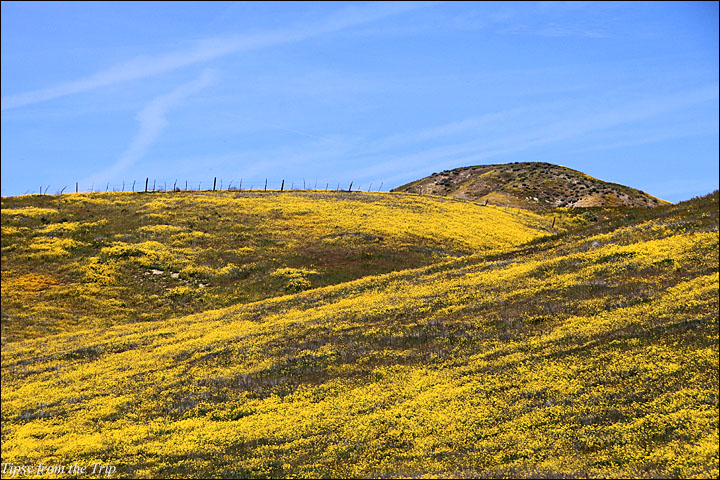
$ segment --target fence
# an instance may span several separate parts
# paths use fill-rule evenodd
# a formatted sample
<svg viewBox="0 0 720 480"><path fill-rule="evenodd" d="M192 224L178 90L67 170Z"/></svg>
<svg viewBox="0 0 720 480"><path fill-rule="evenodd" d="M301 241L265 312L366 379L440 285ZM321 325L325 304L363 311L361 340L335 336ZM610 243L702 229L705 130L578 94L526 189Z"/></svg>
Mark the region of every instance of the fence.
<svg viewBox="0 0 720 480"><path fill-rule="evenodd" d="M74 182L74 193L125 192L204 191L301 191L335 191L358 192L383 191L384 182L375 183L371 182L366 185L355 185L355 181L345 182L319 182L315 179L312 183L305 180L283 179L277 182L268 181L268 178L257 180L231 179L225 182L223 178L214 177L210 180L170 180L146 177L143 181L124 181L118 184L113 183L82 185L78 182ZM46 195L52 185L40 185L39 190L35 192L29 189L23 195L36 193ZM73 192L73 184L54 190L55 195ZM377 187L373 190L373 184Z"/></svg>
<svg viewBox="0 0 720 480"><path fill-rule="evenodd" d="M376 189L372 188L374 183L370 182L365 189L351 181L347 183L337 182L319 182L315 179L312 185L304 179L300 181L283 179L277 183L269 182L268 178L258 180L246 181L241 178L238 180L232 179L228 182L224 182L223 178L213 177L212 181L194 181L184 180L180 182L176 179L172 181L172 187L167 189L169 182L165 179L153 179L151 185L150 177L146 177L143 184L136 188L138 183L135 179L131 183L124 181L120 184L111 184L106 182L105 187L96 189L93 183L88 190L80 189L79 182L75 182L75 193L124 192L148 193L155 192L174 191L178 192L185 191L250 191L255 192L270 191L274 192L297 191L354 192L382 192L385 183L381 181ZM521 208L514 207L508 212L508 205L488 205L488 198L482 203L475 203L476 205L503 208L504 212L514 214L520 216ZM39 193L45 195L51 185L44 186L40 185ZM68 187L64 185L62 189L54 191L57 196L63 194ZM551 230L553 230L557 219L553 215ZM204 184L208 185L206 189L202 188ZM28 190L25 194L33 193Z"/></svg>

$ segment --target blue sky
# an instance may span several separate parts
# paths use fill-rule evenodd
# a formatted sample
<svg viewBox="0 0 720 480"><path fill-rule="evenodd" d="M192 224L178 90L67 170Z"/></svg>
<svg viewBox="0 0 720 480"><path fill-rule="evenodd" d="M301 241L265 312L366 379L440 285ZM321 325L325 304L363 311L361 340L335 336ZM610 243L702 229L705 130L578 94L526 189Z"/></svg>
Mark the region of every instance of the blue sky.
<svg viewBox="0 0 720 480"><path fill-rule="evenodd" d="M214 177L243 187L285 184L299 186L349 185L384 190L442 170L470 165L538 160L564 165L605 180L632 186L674 203L718 189L718 55L718 2L596 3L537 2L379 3L341 2L296 3L154 2L1 2L2 186L2 196L37 192L41 185L51 194L79 182L81 190L115 188L150 182L208 187Z"/></svg>

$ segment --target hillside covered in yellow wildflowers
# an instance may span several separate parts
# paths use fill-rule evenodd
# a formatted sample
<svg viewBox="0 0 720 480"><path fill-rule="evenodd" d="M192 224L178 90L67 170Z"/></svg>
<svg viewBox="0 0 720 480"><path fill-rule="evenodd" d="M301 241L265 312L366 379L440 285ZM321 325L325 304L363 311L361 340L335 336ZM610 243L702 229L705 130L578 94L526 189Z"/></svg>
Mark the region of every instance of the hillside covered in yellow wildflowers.
<svg viewBox="0 0 720 480"><path fill-rule="evenodd" d="M3 339L14 339L79 329L168 318L349 281L367 276L432 264L441 259L511 248L554 231L551 219L515 209L510 211L449 199L400 194L301 192L221 192L122 193L11 197L2 199L2 265Z"/></svg>
<svg viewBox="0 0 720 480"><path fill-rule="evenodd" d="M641 477L718 477L718 193L675 205L633 209L558 209L540 213L480 205L472 202L411 194L294 192L171 192L147 194L88 194L2 198L2 461L18 465L111 464L117 477Z"/></svg>

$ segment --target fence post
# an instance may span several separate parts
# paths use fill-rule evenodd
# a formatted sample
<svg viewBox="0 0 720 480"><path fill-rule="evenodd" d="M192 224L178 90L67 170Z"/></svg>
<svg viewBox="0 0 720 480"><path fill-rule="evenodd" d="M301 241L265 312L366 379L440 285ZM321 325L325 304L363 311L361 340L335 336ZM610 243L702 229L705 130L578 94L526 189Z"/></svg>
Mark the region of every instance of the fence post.
<svg viewBox="0 0 720 480"><path fill-rule="evenodd" d="M217 190L216 189L216 182L217 178L215 176L214 178L213 187L213 191Z"/></svg>
<svg viewBox="0 0 720 480"><path fill-rule="evenodd" d="M125 181L123 181L122 186L122 192L124 192Z"/></svg>
<svg viewBox="0 0 720 480"><path fill-rule="evenodd" d="M145 188L145 192L149 191L148 190L148 184L149 178L146 177Z"/></svg>
<svg viewBox="0 0 720 480"><path fill-rule="evenodd" d="M75 190L77 194L78 192L78 182L76 182L76 188Z"/></svg>
<svg viewBox="0 0 720 480"><path fill-rule="evenodd" d="M152 191L155 192L156 188L156 180L154 179Z"/></svg>
<svg viewBox="0 0 720 480"><path fill-rule="evenodd" d="M372 184L371 182L370 185L371 186L369 186L367 191L369 192L371 190Z"/></svg>
<svg viewBox="0 0 720 480"><path fill-rule="evenodd" d="M185 191L187 191L188 187L188 183L186 179L185 186Z"/></svg>
<svg viewBox="0 0 720 480"><path fill-rule="evenodd" d="M135 189L134 191L136 181L134 179L132 187L132 191L135 192Z"/></svg>
<svg viewBox="0 0 720 480"><path fill-rule="evenodd" d="M67 187L66 185L64 188L63 186L63 188L60 192L61 196L62 194Z"/></svg>
<svg viewBox="0 0 720 480"><path fill-rule="evenodd" d="M47 190L48 190L50 185L48 185L45 189L44 194L48 193L47 192Z"/></svg>
<svg viewBox="0 0 720 480"><path fill-rule="evenodd" d="M379 188L379 191L382 191L383 182L381 182L381 184Z"/></svg>
<svg viewBox="0 0 720 480"><path fill-rule="evenodd" d="M351 192L352 186L353 185L353 181L351 181L349 187L348 192Z"/></svg>
<svg viewBox="0 0 720 480"><path fill-rule="evenodd" d="M267 189L267 177L265 180L265 184L264 191L268 190Z"/></svg>
<svg viewBox="0 0 720 480"><path fill-rule="evenodd" d="M284 188L284 180L283 178L280 191L282 192Z"/></svg>
<svg viewBox="0 0 720 480"><path fill-rule="evenodd" d="M176 190L177 179L176 179L173 186L173 191L177 191Z"/></svg>
<svg viewBox="0 0 720 480"><path fill-rule="evenodd" d="M109 187L109 182L107 182L106 187L105 193L106 192L107 194Z"/></svg>
<svg viewBox="0 0 720 480"><path fill-rule="evenodd" d="M239 190L242 191L242 177L240 180L239 186Z"/></svg>

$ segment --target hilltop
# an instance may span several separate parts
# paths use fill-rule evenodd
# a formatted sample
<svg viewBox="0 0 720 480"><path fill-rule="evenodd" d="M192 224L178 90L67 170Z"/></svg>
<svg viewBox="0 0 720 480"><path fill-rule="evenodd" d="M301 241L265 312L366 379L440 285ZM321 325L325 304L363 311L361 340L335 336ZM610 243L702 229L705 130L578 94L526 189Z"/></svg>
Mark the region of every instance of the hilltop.
<svg viewBox="0 0 720 480"><path fill-rule="evenodd" d="M464 167L433 174L429 176L395 188L392 191L447 196L497 205L517 207L534 210L563 207L655 207L669 203L639 190L618 184L605 182L575 170L562 166L539 162L528 162Z"/></svg>
<svg viewBox="0 0 720 480"><path fill-rule="evenodd" d="M718 193L676 205L593 213L599 220L580 224L575 216L557 223L569 226L550 232L546 217L448 199L391 194L325 196L316 192L266 195L199 192L183 194L104 194L3 199L3 273L2 438L3 460L17 465L113 462L117 477L550 477L718 477ZM242 248L260 268L254 281L221 273L230 263L242 269ZM410 256L405 269L400 259L369 264L380 273L362 272L361 262L386 256L397 247ZM300 254L312 243L328 248L310 266ZM158 315L135 319L133 299L146 295L141 311ZM204 266L210 286L200 287L192 272ZM62 311L75 312L86 322L57 321ZM218 309L215 297L229 297L232 305ZM33 310L30 318L19 316L21 305ZM127 280L113 285L113 278L138 280L139 290ZM364 254L358 262L349 253L354 248ZM255 301L237 292L258 292ZM16 284L30 285L24 297Z"/></svg>

